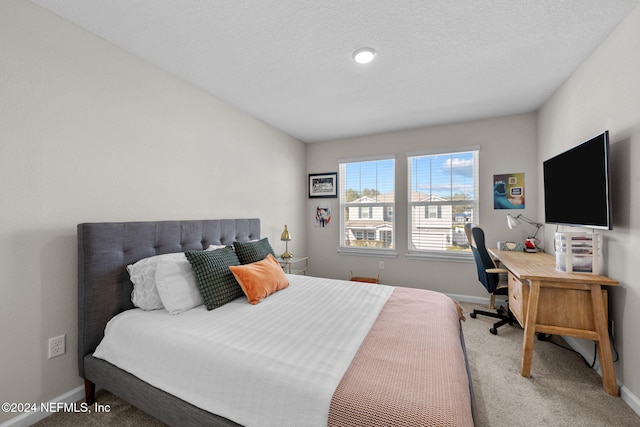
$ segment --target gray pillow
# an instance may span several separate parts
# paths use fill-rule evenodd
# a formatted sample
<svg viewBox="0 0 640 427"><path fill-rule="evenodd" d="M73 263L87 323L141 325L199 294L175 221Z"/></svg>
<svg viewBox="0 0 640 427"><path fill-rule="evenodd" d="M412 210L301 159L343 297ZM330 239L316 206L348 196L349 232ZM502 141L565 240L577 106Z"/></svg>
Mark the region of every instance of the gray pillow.
<svg viewBox="0 0 640 427"><path fill-rule="evenodd" d="M211 251L189 251L184 253L193 268L199 290L208 310L212 310L221 306L239 297L244 296L242 289L235 278L229 267L233 265L240 265L240 261L231 247L219 249Z"/></svg>

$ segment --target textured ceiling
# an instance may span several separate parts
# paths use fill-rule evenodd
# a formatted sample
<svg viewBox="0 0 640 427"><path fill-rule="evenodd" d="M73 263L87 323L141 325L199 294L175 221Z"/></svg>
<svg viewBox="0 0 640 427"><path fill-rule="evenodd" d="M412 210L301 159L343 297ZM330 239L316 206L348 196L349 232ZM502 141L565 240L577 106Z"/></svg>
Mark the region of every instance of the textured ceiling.
<svg viewBox="0 0 640 427"><path fill-rule="evenodd" d="M91 32L307 143L417 127L536 111L637 5L640 0L222 0L31 0L41 6ZM367 45L378 51L376 60L365 67L352 61L352 51Z"/></svg>

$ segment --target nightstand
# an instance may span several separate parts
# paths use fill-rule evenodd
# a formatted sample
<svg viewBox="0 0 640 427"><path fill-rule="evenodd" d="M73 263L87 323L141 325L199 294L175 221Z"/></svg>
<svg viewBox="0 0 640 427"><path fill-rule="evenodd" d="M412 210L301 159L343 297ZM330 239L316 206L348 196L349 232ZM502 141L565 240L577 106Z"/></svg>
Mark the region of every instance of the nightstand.
<svg viewBox="0 0 640 427"><path fill-rule="evenodd" d="M294 256L290 258L277 257L278 261L282 267L285 273L290 274L301 274L306 275L306 271L308 267L308 257Z"/></svg>

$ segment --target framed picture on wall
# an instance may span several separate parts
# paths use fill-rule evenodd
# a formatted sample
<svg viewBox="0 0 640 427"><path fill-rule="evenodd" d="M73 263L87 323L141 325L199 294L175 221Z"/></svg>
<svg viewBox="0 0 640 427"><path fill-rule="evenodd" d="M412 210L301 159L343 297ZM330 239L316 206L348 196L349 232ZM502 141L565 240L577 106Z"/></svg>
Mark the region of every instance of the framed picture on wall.
<svg viewBox="0 0 640 427"><path fill-rule="evenodd" d="M334 173L309 174L309 198L337 198L337 172L332 172Z"/></svg>

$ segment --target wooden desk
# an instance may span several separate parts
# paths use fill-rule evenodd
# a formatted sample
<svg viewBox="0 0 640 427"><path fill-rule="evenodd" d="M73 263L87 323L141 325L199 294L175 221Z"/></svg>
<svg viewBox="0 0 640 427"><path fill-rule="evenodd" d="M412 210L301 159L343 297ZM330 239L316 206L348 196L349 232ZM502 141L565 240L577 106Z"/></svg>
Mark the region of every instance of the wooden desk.
<svg viewBox="0 0 640 427"><path fill-rule="evenodd" d="M618 282L605 276L589 274L563 273L555 269L555 257L545 253L530 253L489 249L490 254L500 262L501 266L509 270L509 308L524 328L521 376L530 377L535 334L539 332L588 339L598 342L598 352L604 388L607 393L614 396L619 395L613 363L608 330L606 292L601 285L616 286Z"/></svg>

